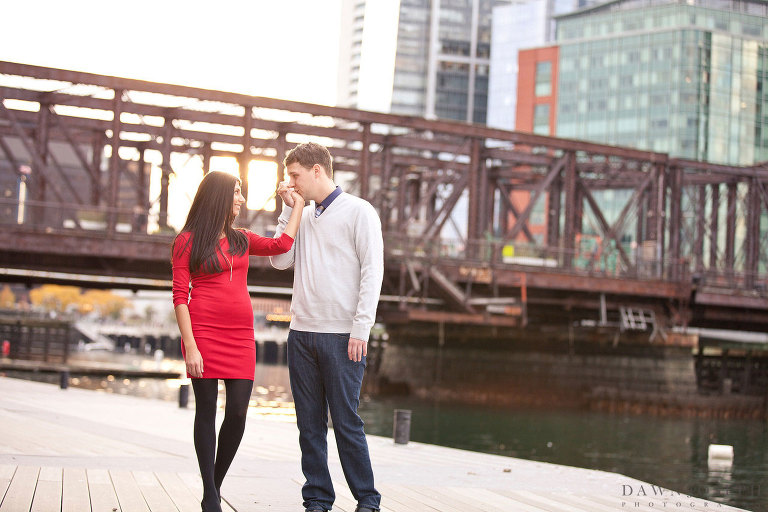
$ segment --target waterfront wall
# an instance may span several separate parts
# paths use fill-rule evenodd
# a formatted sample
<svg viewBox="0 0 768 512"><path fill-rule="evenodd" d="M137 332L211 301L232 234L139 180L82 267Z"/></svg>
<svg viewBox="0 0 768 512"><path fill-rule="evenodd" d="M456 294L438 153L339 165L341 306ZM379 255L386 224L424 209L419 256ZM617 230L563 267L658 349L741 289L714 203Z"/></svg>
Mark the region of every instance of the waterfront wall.
<svg viewBox="0 0 768 512"><path fill-rule="evenodd" d="M416 346L399 343L388 343L379 354L370 383L371 391L381 393L409 393L420 398L501 406L521 406L574 408L670 415L761 417L765 414L765 398L733 395L703 395L697 388L695 360L691 347L608 347L601 353L593 348L589 353L555 353L530 350L508 350L460 347Z"/></svg>

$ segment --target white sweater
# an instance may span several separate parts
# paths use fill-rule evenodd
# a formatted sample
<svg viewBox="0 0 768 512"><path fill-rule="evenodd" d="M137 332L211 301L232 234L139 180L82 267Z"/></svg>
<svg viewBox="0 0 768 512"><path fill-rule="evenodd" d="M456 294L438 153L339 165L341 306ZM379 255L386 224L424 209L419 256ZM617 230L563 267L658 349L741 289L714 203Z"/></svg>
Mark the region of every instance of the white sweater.
<svg viewBox="0 0 768 512"><path fill-rule="evenodd" d="M367 341L375 320L383 276L383 243L380 219L372 205L363 199L342 192L318 218L314 214L315 204L304 207L298 232L290 252L270 257L271 266L281 270L294 266L294 282L291 309L292 317L290 327L295 330L325 333L350 333L351 337ZM275 234L278 238L284 230L292 209L284 205Z"/></svg>

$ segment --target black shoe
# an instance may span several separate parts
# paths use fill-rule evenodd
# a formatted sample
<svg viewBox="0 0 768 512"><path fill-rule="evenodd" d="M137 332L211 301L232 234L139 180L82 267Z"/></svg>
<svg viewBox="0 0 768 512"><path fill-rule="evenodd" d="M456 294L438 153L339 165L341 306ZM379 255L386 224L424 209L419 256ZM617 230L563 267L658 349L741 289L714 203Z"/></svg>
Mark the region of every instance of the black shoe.
<svg viewBox="0 0 768 512"><path fill-rule="evenodd" d="M379 512L379 509L374 509L369 507L357 506L355 510L355 512Z"/></svg>

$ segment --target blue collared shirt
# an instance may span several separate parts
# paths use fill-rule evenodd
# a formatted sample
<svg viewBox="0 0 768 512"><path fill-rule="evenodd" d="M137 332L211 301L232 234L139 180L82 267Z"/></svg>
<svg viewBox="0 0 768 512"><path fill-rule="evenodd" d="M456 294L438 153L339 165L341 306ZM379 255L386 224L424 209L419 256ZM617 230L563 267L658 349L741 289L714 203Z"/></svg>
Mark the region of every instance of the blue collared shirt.
<svg viewBox="0 0 768 512"><path fill-rule="evenodd" d="M315 217L319 217L342 192L340 186L337 186L332 193L327 196L320 204L316 206Z"/></svg>

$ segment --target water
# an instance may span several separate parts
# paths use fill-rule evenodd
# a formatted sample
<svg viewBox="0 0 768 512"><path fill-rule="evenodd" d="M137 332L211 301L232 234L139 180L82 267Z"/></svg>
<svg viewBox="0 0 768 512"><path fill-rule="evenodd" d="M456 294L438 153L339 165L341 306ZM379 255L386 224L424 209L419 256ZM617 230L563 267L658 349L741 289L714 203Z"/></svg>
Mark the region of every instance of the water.
<svg viewBox="0 0 768 512"><path fill-rule="evenodd" d="M672 490L755 511L768 510L768 424L760 421L630 416L584 411L554 411L494 408L441 404L404 399L371 399L362 401L360 413L366 423L366 430L369 434L392 436L394 409L412 409L410 440L551 463L615 472L645 481ZM709 470L707 456L709 444L728 444L734 447L734 466L729 470Z"/></svg>
<svg viewBox="0 0 768 512"><path fill-rule="evenodd" d="M755 511L768 510L768 422L752 420L724 420L697 418L672 418L620 415L583 411L556 411L494 408L475 406L443 404L402 397L393 398L362 396L359 412L369 434L392 437L394 408L412 410L411 440L421 442L545 462L616 472L672 490ZM295 421L287 367L257 364L250 413L280 421ZM72 375L71 385L107 392L151 397L174 401L178 399L179 380L87 378ZM728 470L709 470L707 460L708 444L728 444L734 446L734 466ZM58 375L38 378L58 384Z"/></svg>

